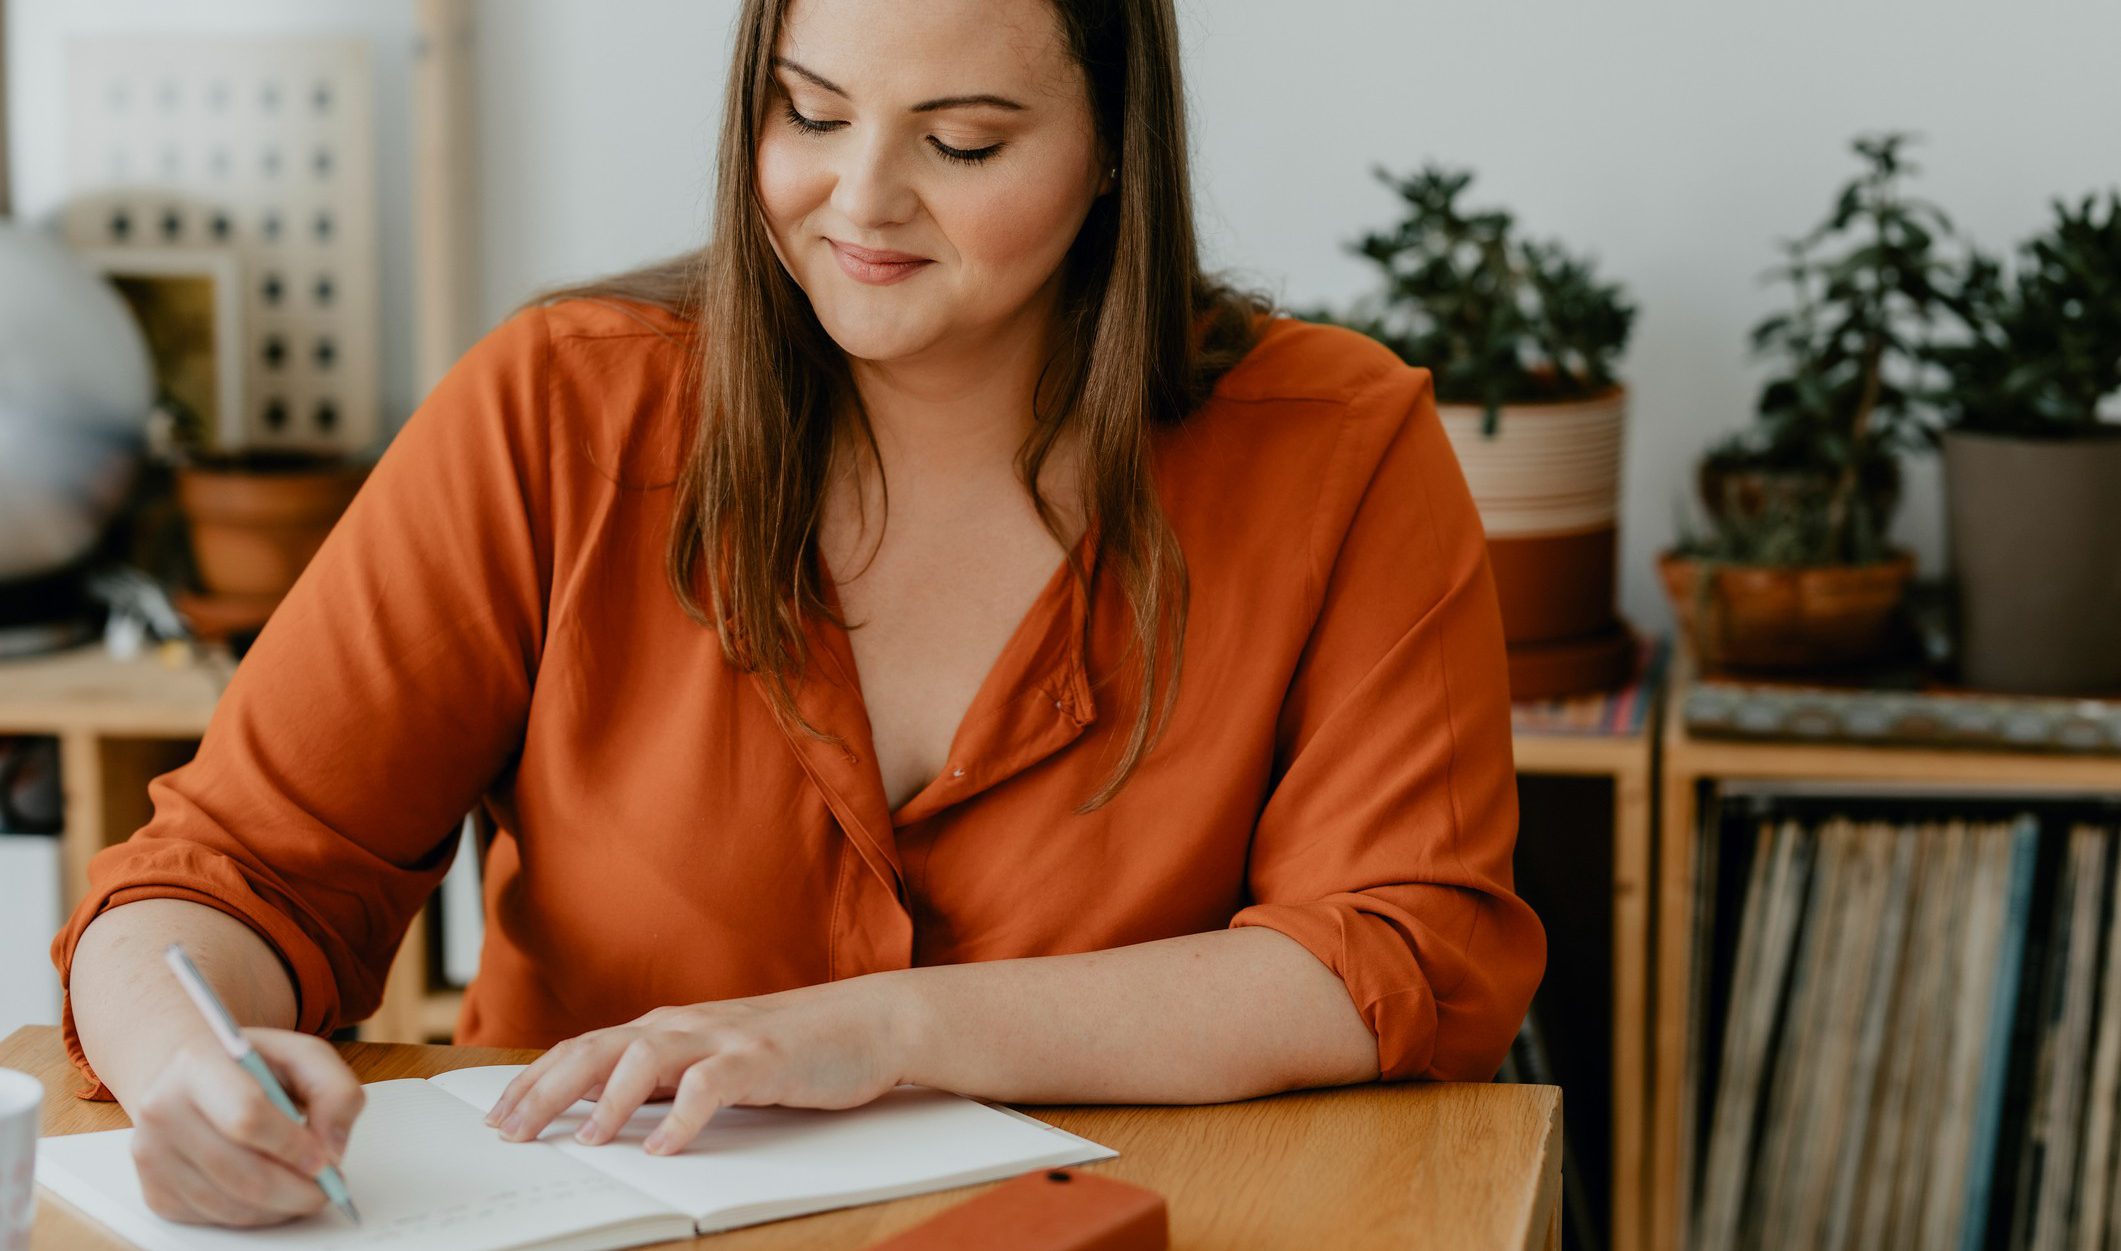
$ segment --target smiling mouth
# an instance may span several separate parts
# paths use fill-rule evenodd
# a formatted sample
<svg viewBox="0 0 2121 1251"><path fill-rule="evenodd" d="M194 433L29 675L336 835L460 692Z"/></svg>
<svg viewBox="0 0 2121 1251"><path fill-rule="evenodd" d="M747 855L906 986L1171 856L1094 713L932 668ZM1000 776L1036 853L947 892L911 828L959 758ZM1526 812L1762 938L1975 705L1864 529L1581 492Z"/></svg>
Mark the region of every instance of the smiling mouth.
<svg viewBox="0 0 2121 1251"><path fill-rule="evenodd" d="M929 258L914 257L909 254L861 249L826 238L843 273L859 281L873 285L883 285L908 277L933 263Z"/></svg>

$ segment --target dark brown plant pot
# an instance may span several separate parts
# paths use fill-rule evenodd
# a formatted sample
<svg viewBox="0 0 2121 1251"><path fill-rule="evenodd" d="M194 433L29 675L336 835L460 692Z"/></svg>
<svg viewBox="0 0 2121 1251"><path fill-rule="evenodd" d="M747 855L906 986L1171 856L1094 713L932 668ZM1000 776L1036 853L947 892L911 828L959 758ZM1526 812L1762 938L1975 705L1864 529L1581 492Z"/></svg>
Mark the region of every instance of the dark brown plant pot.
<svg viewBox="0 0 2121 1251"><path fill-rule="evenodd" d="M1610 525L1581 533L1489 538L1488 551L1507 637L1515 645L1573 641L1609 633L1615 628L1614 601L1617 529Z"/></svg>
<svg viewBox="0 0 2121 1251"><path fill-rule="evenodd" d="M1977 688L2025 694L2096 695L2121 692L2121 429L2110 428L2084 437L2052 440L1952 431L1943 437L1948 538L1957 588L1961 679Z"/></svg>
<svg viewBox="0 0 2121 1251"><path fill-rule="evenodd" d="M1706 671L1730 668L1790 672L1839 669L1876 660L1892 638L1892 626L1915 566L1911 553L1899 552L1893 560L1867 565L1772 568L1720 565L1711 566L1668 552L1659 557L1659 573L1677 619L1696 657Z"/></svg>
<svg viewBox="0 0 2121 1251"><path fill-rule="evenodd" d="M275 453L198 463L178 469L178 496L189 525L196 564L208 591L217 595L276 600L292 586L366 478L368 465L335 457Z"/></svg>

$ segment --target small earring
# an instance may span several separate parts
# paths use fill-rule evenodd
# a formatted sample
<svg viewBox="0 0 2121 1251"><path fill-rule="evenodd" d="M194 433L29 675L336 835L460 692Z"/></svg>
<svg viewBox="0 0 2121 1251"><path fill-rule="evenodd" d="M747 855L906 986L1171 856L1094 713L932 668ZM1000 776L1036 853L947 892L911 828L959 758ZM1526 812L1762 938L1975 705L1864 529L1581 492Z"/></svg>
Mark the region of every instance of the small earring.
<svg viewBox="0 0 2121 1251"><path fill-rule="evenodd" d="M1111 167L1110 168L1109 173L1110 177L1116 180L1119 171L1116 165Z"/></svg>

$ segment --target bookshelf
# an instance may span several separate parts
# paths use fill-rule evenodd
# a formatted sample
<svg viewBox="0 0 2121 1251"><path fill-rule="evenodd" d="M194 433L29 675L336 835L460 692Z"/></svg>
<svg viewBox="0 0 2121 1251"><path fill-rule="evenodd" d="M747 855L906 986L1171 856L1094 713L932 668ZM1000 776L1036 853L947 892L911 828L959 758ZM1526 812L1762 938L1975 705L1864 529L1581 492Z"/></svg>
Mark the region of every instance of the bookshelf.
<svg viewBox="0 0 2121 1251"><path fill-rule="evenodd" d="M1660 734L1659 831L1656 895L1647 1232L1656 1251L1677 1251L1687 1244L1687 1202L1698 1145L1692 1139L1694 1074L1688 1052L1697 951L1695 903L1705 801L1721 784L1771 782L1845 785L1853 796L1889 788L1943 797L2056 799L2121 794L2121 756L1945 747L1874 746L1839 743L1702 738L1690 734L1681 709L1695 674L1692 661L1681 653L1666 689Z"/></svg>

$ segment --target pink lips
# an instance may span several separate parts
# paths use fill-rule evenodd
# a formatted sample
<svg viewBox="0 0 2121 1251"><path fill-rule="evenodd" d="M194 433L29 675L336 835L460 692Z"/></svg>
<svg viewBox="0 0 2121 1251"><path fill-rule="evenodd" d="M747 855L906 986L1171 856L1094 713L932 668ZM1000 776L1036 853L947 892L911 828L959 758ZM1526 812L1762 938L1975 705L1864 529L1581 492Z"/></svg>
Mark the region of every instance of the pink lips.
<svg viewBox="0 0 2121 1251"><path fill-rule="evenodd" d="M873 285L884 285L904 279L931 263L929 259L901 252L864 249L827 238L841 269L855 280Z"/></svg>

